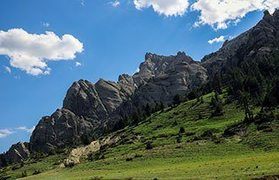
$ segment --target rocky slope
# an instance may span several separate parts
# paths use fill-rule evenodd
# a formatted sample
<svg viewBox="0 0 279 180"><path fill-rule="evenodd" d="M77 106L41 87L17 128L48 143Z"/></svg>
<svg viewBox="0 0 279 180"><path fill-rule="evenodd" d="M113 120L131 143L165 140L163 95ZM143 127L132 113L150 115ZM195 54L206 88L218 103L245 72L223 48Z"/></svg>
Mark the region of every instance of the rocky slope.
<svg viewBox="0 0 279 180"><path fill-rule="evenodd" d="M248 61L255 61L258 59L262 59L279 52L279 10L276 10L272 15L267 11L264 12L264 16L262 20L255 26L246 32L231 40L224 43L221 49L214 53L210 54L206 56L201 60L203 65L208 71L210 77L212 77L214 73L219 72L226 72L230 68L238 66L241 62Z"/></svg>
<svg viewBox="0 0 279 180"><path fill-rule="evenodd" d="M10 164L19 163L26 159L30 156L29 143L25 143L19 142L19 143L12 145L10 149L5 153L0 155L0 168Z"/></svg>
<svg viewBox="0 0 279 180"><path fill-rule="evenodd" d="M194 61L183 53L179 52L176 56L161 56L150 53L146 54L145 61L140 66L139 72L132 76L124 74L120 76L118 82L106 81L102 79L94 84L85 80L81 80L74 83L69 89L64 100L62 109L56 111L53 115L44 117L35 128L30 140L30 147L33 152L43 152L48 153L60 148L71 147L83 143L83 141L91 141L99 137L106 132L112 132L114 128L121 119L123 114L130 117L134 111L139 107L157 102L161 102L165 104L171 103L173 98L176 94L183 94L205 82L207 78L206 71L200 64Z"/></svg>

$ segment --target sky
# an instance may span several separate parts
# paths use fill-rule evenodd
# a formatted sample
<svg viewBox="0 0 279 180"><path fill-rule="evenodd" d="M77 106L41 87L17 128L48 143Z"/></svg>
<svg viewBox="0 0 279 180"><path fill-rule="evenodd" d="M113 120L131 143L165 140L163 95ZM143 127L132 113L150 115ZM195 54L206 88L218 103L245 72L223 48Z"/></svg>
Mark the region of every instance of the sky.
<svg viewBox="0 0 279 180"><path fill-rule="evenodd" d="M183 51L194 59L198 61L205 55L215 51L220 48L225 40L235 37L255 25L263 16L262 10L274 11L279 5L279 0L1 0L0 5L0 122L0 152L4 152L14 143L21 141L28 141L34 127L43 116L50 115L61 106L67 90L72 83L80 79L86 79L95 83L99 78L117 81L118 76L124 73L133 74L144 59L145 52L150 52L165 55L173 55L179 51Z"/></svg>

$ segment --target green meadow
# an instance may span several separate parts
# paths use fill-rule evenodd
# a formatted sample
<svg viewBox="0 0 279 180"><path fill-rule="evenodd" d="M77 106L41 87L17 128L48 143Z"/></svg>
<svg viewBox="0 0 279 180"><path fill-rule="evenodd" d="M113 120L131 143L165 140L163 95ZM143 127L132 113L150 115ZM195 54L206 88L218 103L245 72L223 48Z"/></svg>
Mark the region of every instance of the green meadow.
<svg viewBox="0 0 279 180"><path fill-rule="evenodd" d="M70 168L62 168L59 166L67 154L54 155L43 158L36 162L31 160L26 161L24 164L6 168L1 171L1 176L13 179L19 178L32 179L140 179L249 179L261 177L279 176L279 124L277 118L269 126L273 129L269 131L258 130L254 124L249 125L246 135L237 135L225 138L223 135L225 130L229 127L244 120L244 113L240 106L234 102L226 102L224 97L222 98L224 106L224 115L212 118L212 109L210 105L211 98L213 94L207 94L201 99L197 99L185 102L175 107L165 109L152 115L146 120L137 125L131 127L127 127L121 131L125 136L126 141L115 146L107 148L102 153L102 158L92 159L83 159L82 163ZM147 141L153 148L146 148ZM259 111L256 107L255 113Z"/></svg>

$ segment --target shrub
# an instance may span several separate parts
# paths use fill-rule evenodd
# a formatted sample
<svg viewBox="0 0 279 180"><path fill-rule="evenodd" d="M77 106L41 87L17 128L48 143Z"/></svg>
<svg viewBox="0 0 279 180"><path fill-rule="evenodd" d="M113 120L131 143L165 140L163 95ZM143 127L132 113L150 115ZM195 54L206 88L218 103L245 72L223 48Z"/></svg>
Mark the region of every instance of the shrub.
<svg viewBox="0 0 279 180"><path fill-rule="evenodd" d="M127 157L129 158L126 158L127 163L128 161L132 161L134 159L131 157Z"/></svg>
<svg viewBox="0 0 279 180"><path fill-rule="evenodd" d="M135 157L136 158L140 158L144 156L140 154L136 154Z"/></svg>
<svg viewBox="0 0 279 180"><path fill-rule="evenodd" d="M150 150L154 148L153 147L152 142L148 141L146 144L146 150Z"/></svg>
<svg viewBox="0 0 279 180"><path fill-rule="evenodd" d="M27 172L25 171L24 170L21 174L21 178L27 177Z"/></svg>
<svg viewBox="0 0 279 180"><path fill-rule="evenodd" d="M177 143L181 143L182 141L182 134L179 133L179 134L176 139L177 141Z"/></svg>
<svg viewBox="0 0 279 180"><path fill-rule="evenodd" d="M219 97L219 95L215 92L214 98L213 96L211 100L211 105L213 110L212 115L212 117L216 116L220 116L224 114L223 109L222 101Z"/></svg>
<svg viewBox="0 0 279 180"><path fill-rule="evenodd" d="M179 134L181 134L185 133L185 131L184 127L180 127Z"/></svg>
<svg viewBox="0 0 279 180"><path fill-rule="evenodd" d="M33 173L33 175L36 175L41 173L41 171L39 170L35 170Z"/></svg>

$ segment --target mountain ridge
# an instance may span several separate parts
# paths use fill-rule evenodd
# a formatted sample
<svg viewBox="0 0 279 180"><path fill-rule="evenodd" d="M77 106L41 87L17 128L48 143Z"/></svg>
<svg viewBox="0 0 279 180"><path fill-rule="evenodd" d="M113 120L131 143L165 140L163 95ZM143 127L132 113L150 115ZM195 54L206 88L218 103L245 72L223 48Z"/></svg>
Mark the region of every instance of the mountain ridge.
<svg viewBox="0 0 279 180"><path fill-rule="evenodd" d="M30 139L29 150L31 154L38 152L50 153L55 150L67 147L71 147L97 139L105 133L112 132L116 129L122 128L117 126L122 120L131 116L136 112L141 111L148 105L152 107L161 102L164 106L168 106L176 95L184 95L194 89L207 82L208 78L212 79L215 73L226 72L228 68L236 66L241 62L246 61L250 61L251 57L255 59L267 56L278 51L279 27L279 10L276 10L272 16L266 12L262 20L254 27L230 41L226 41L218 51L204 57L201 62L197 62L182 52L178 52L177 55L167 56L162 56L150 53L145 54L145 61L140 64L140 70L132 76L124 74L119 76L118 82L106 81L101 79L94 84L85 80L81 80L74 82L67 92L62 109L59 109L50 116L43 117L36 127ZM0 166L3 165L9 155L6 153L0 156ZM26 157L19 159L16 158L7 164L15 163L23 161ZM244 54L241 50L245 50Z"/></svg>

